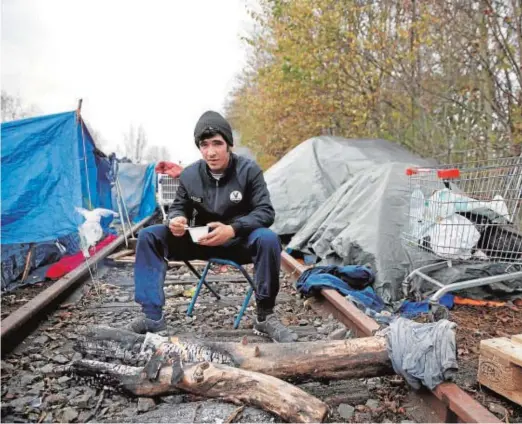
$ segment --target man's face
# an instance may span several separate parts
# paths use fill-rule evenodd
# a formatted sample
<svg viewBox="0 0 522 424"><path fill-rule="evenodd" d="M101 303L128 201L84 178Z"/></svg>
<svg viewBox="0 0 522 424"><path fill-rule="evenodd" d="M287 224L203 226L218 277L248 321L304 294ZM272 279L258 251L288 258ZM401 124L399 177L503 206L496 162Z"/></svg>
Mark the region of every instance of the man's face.
<svg viewBox="0 0 522 424"><path fill-rule="evenodd" d="M227 168L230 154L227 147L227 144L222 136L219 134L204 140L199 143L199 148L205 161L209 167L211 171L218 172L223 171Z"/></svg>

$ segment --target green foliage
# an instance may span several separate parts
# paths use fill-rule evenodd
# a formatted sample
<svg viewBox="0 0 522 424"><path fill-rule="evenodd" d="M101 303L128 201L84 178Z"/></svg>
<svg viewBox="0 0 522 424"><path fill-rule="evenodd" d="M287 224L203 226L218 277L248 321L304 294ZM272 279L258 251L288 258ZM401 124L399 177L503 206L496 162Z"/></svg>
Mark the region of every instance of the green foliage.
<svg viewBox="0 0 522 424"><path fill-rule="evenodd" d="M257 153L263 167L268 167L305 139L324 134L363 138L381 137L402 143L417 153L450 162L465 155L469 159L511 154L522 142L521 8L509 0L473 0L469 1L433 0L260 0L262 12L252 13L258 30L245 40L250 52L249 65L240 77L241 83L231 94L227 107L227 115L241 135L242 142Z"/></svg>

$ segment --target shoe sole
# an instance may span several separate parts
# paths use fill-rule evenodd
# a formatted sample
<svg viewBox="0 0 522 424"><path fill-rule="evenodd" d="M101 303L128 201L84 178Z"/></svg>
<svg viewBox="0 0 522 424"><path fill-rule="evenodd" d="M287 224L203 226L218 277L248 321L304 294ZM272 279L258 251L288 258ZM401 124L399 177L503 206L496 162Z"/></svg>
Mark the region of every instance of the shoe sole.
<svg viewBox="0 0 522 424"><path fill-rule="evenodd" d="M137 331L134 329L127 327L123 327L124 330L137 334L144 335L148 333L159 333L167 330L167 329L166 325L165 327L160 329L154 330L148 330L148 329L142 332Z"/></svg>
<svg viewBox="0 0 522 424"><path fill-rule="evenodd" d="M266 333L258 330L254 328L253 329L253 333L256 335L271 339L274 343L279 343L278 341L273 338L272 338Z"/></svg>

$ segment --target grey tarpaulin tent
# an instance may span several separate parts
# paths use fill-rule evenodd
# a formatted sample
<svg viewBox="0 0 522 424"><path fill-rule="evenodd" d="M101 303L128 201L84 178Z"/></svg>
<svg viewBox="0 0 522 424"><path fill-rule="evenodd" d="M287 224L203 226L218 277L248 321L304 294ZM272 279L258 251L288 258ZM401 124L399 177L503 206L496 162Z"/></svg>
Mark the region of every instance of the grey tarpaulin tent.
<svg viewBox="0 0 522 424"><path fill-rule="evenodd" d="M316 137L303 143L290 152L266 172L265 176L276 212L276 220L272 229L280 234L295 234L288 246L293 249L315 254L328 263L358 264L371 263L377 273L376 289L385 300L400 298L400 285L405 273L409 268L407 257L401 246L400 234L406 222L409 205L408 181L404 171L410 166L427 166L428 162L414 155L401 146L381 139L358 140L335 137Z"/></svg>
<svg viewBox="0 0 522 424"><path fill-rule="evenodd" d="M276 214L276 220L272 229L281 235L286 234L295 234L328 198L346 181L360 171L364 171L376 165L394 162L412 164L420 164L425 162L401 146L381 139L346 139L339 137L324 136L312 138L302 143L291 151L264 173Z"/></svg>
<svg viewBox="0 0 522 424"><path fill-rule="evenodd" d="M370 264L376 272L376 281L374 287L386 302L402 299L401 284L406 274L412 269L439 260L431 253L414 246L406 249L400 235L408 224L408 212L410 205L409 183L405 173L408 166L434 166L434 162L417 157L399 145L382 140L357 140L334 137L317 137L303 143L290 152L266 172L265 176L276 212L276 220L272 228L281 235L293 235L288 247L302 252L316 254L324 263L339 264ZM447 283L474 278L478 275L502 273L503 269L494 264L483 264L469 265L464 264L444 269L434 274L436 278ZM466 296L479 297L520 296L522 281L508 283L497 283L486 287L467 290Z"/></svg>

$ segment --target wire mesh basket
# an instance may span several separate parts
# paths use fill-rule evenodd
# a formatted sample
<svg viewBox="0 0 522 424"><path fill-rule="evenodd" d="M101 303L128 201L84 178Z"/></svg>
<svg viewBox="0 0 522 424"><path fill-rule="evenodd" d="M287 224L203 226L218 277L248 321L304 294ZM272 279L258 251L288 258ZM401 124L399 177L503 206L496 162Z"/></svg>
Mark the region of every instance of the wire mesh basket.
<svg viewBox="0 0 522 424"><path fill-rule="evenodd" d="M458 262L499 262L512 264L511 270L520 270L522 263L522 246L521 217L522 195L522 157L487 160L473 163L431 168L409 168L406 172L409 179L410 206L403 240L407 246L413 246L430 252L442 261L416 269L403 282L404 295L409 295L413 278L417 277L440 288L429 300L434 305L447 292L480 286L522 276L522 272L517 271L499 275L446 285L426 274Z"/></svg>
<svg viewBox="0 0 522 424"><path fill-rule="evenodd" d="M158 189L157 193L158 197L158 203L162 206L168 206L172 204L176 196L177 190L179 186L179 178L174 178L166 174L157 174L157 185Z"/></svg>

